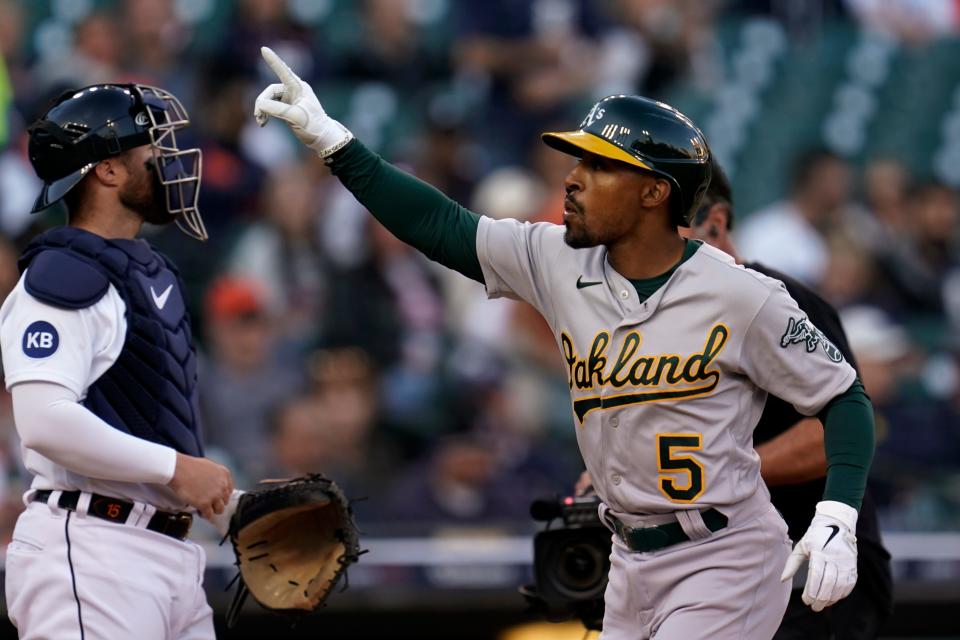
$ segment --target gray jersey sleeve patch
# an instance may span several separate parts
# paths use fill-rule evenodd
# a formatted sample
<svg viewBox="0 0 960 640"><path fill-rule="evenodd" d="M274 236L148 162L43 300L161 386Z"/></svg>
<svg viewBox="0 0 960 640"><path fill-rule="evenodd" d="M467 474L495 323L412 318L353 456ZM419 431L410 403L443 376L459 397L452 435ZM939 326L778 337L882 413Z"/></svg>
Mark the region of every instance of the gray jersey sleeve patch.
<svg viewBox="0 0 960 640"><path fill-rule="evenodd" d="M856 378L856 372L844 359L841 353L809 319L781 286L773 290L755 317L744 337L740 364L752 380L770 393L787 400L803 415L815 415L834 397L846 391Z"/></svg>

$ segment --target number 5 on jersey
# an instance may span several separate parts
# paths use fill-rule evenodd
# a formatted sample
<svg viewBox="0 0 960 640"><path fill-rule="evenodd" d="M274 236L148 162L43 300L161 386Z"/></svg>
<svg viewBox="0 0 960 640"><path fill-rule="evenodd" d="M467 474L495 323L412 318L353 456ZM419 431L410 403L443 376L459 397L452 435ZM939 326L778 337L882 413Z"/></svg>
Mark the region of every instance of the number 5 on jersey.
<svg viewBox="0 0 960 640"><path fill-rule="evenodd" d="M658 471L662 473L658 476L658 484L661 491L671 502L686 503L695 502L702 494L705 488L705 474L703 466L694 457L681 454L688 451L694 451L702 449L702 434L689 434L668 433L656 435ZM677 474L686 474L686 482L678 482Z"/></svg>

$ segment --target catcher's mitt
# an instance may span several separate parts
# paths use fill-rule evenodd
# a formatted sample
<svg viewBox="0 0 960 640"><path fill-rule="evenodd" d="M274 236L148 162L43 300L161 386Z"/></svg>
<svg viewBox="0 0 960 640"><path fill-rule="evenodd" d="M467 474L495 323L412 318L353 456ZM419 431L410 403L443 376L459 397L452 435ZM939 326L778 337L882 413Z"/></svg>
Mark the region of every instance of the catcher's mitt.
<svg viewBox="0 0 960 640"><path fill-rule="evenodd" d="M230 522L228 534L236 554L240 585L227 614L228 625L233 626L248 592L266 609L280 613L301 614L312 612L322 605L350 564L357 561L360 554L357 530L349 502L335 482L317 474L288 480L273 481L241 496Z"/></svg>

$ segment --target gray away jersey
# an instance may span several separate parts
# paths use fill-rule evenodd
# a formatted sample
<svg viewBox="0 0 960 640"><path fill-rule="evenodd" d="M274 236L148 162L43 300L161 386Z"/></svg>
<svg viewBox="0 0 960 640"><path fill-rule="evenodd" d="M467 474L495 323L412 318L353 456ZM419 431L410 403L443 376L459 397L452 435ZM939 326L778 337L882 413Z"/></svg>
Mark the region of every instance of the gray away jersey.
<svg viewBox="0 0 960 640"><path fill-rule="evenodd" d="M647 300L641 303L632 284L608 265L606 247L574 250L563 242L564 226L482 218L478 227L477 250L489 297L515 297L529 302L548 320L566 365L578 444L598 494L615 512L639 514L736 504L758 492L766 493L751 436L770 392L792 403L801 414L814 415L855 381L856 373L839 352L805 316L780 282L735 264L730 256L705 244Z"/></svg>

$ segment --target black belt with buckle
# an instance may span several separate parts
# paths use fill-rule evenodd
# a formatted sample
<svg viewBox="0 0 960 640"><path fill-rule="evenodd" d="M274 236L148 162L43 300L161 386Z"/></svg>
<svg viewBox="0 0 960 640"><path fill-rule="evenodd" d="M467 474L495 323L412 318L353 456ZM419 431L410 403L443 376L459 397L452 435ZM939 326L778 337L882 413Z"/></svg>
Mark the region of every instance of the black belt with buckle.
<svg viewBox="0 0 960 640"><path fill-rule="evenodd" d="M91 498L87 513L92 516L116 523L125 524L128 516L134 507L133 503L111 497L101 495L93 493ZM156 511L145 528L183 541L191 529L193 517L188 513L173 513ZM61 492L58 504L59 508L76 511L81 492L77 491ZM32 501L37 502L47 502L53 490L39 490L34 493Z"/></svg>
<svg viewBox="0 0 960 640"><path fill-rule="evenodd" d="M678 521L671 522L657 526L636 528L626 525L614 516L608 513L606 517L614 528L617 534L630 550L636 552L647 552L659 550L681 542L690 540ZM728 518L721 512L713 508L700 512L706 526L712 533L727 527Z"/></svg>

